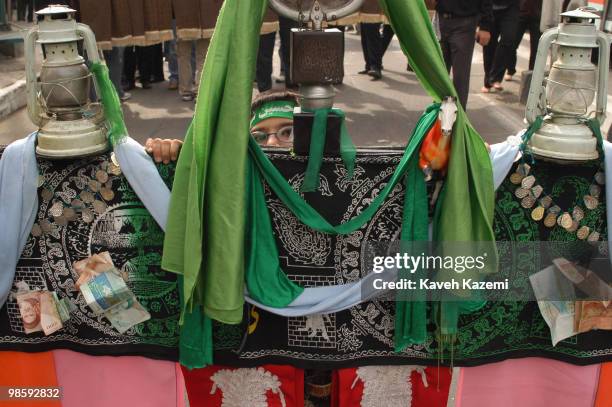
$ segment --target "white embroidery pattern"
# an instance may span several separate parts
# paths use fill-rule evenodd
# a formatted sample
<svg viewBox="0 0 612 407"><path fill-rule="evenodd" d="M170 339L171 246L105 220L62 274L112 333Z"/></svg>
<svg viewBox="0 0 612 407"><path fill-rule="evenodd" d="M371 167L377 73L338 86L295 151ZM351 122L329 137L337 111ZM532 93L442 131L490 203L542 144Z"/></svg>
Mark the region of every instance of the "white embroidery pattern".
<svg viewBox="0 0 612 407"><path fill-rule="evenodd" d="M381 400L385 400L385 407L403 407L412 405L412 385L410 377L413 371L419 372L425 386L428 386L425 374L425 368L420 366L405 365L407 366L369 366L359 367L356 372L356 376L350 388L354 388L359 379L364 383L364 388L361 401L360 403L361 407L380 407Z"/></svg>
<svg viewBox="0 0 612 407"><path fill-rule="evenodd" d="M261 367L256 368L241 368L233 370L223 369L216 372L211 378L213 385L210 394L215 394L218 388L222 391L222 407L268 407L266 395L266 391L271 391L275 394L279 395L282 407L286 406L284 395L281 390L281 383L278 377L270 372Z"/></svg>

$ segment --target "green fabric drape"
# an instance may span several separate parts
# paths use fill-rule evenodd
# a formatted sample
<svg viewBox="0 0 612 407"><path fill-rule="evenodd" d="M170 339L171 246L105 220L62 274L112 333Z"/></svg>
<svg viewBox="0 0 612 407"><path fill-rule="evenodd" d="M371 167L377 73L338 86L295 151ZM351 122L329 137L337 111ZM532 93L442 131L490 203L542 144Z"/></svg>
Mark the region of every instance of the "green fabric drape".
<svg viewBox="0 0 612 407"><path fill-rule="evenodd" d="M434 226L434 239L452 242L460 242L475 241L479 242L494 241L494 234L492 228L494 205L494 194L492 168L488 153L483 141L471 125L463 108L459 104L452 140L450 160L445 184L440 196L440 201ZM423 1L389 0L378 0L401 44L402 49L409 59L417 77L429 95L439 102L446 96L458 96L447 72L440 47L430 22L428 13ZM441 307L441 315L447 314L448 318L441 318L441 335L456 335L457 319L462 311L470 312L485 303L456 302L442 302ZM490 264L497 264L493 255L489 257Z"/></svg>
<svg viewBox="0 0 612 407"><path fill-rule="evenodd" d="M324 150L326 139L328 115L332 113L340 117L341 121L340 146L340 153L346 169L348 178L352 178L356 153L356 149L348 133L345 118L345 114L341 109L328 108L314 109L314 117L313 126L311 132L311 138L308 163L301 188L301 192L311 192L316 191L319 187L319 176Z"/></svg>
<svg viewBox="0 0 612 407"><path fill-rule="evenodd" d="M164 244L162 268L184 275L185 309L192 311L195 305L202 306L206 316L227 323L239 323L242 318L244 279L244 248L247 147L249 136L250 105L260 29L267 6L267 0L226 0L220 12L205 62L193 120L189 130L177 165Z"/></svg>
<svg viewBox="0 0 612 407"><path fill-rule="evenodd" d="M246 258L247 262L246 281L250 296L263 304L278 308L287 307L304 289L290 281L280 267L278 253L263 189L262 181L265 180L275 194L292 213L304 224L317 231L335 235L352 233L365 225L380 208L395 187L402 179L406 179L406 195L404 209L402 232L402 239L410 241L426 241L428 236L428 208L426 188L423 176L418 166L419 148L424 138L437 119L440 105L434 103L424 113L415 127L403 156L389 181L368 207L359 214L347 222L333 226L292 189L285 179L253 139L249 141L250 157L248 199L249 204ZM424 334L425 320L413 322L422 325Z"/></svg>

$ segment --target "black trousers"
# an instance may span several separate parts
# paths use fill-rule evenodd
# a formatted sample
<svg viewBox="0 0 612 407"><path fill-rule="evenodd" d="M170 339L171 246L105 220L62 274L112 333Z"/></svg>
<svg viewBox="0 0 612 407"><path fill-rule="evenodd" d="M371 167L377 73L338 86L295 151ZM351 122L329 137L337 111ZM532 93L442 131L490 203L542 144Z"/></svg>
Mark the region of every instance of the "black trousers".
<svg viewBox="0 0 612 407"><path fill-rule="evenodd" d="M263 92L272 88L273 57L275 41L276 39L276 32L260 35L259 47L257 59L256 72L256 80L259 92Z"/></svg>
<svg viewBox="0 0 612 407"><path fill-rule="evenodd" d="M361 41L365 64L365 70L378 69L383 69L382 60L384 55L394 35L394 33L390 25L384 25L383 27L382 36L380 30L380 23L360 23Z"/></svg>
<svg viewBox="0 0 612 407"><path fill-rule="evenodd" d="M473 52L475 43L475 33L479 19L478 16L447 18L441 17L439 21L441 38L440 43L448 72L452 71L454 85L459 97L459 99L465 110L467 106Z"/></svg>
<svg viewBox="0 0 612 407"><path fill-rule="evenodd" d="M139 79L141 83L148 83L152 80L159 81L164 81L163 66L163 52L161 43L154 45L142 47L138 46L125 47L124 60L124 77L127 83L132 86L135 82L135 73L137 69L139 73Z"/></svg>
<svg viewBox="0 0 612 407"><path fill-rule="evenodd" d="M281 68L285 75L286 86L291 86L290 79L290 35L291 29L299 27L299 23L285 17L279 16L279 24L280 46L279 52L281 60Z"/></svg>
<svg viewBox="0 0 612 407"><path fill-rule="evenodd" d="M504 9L493 11L494 18L493 27L491 31L491 39L488 45L483 48L483 59L485 75L484 78L484 86L490 88L493 83L502 81L505 72L516 52L516 37L519 21L519 8L517 4Z"/></svg>
<svg viewBox="0 0 612 407"><path fill-rule="evenodd" d="M537 53L537 49L539 44L539 40L541 35L540 28L540 18L527 16L520 16L519 21L514 52L511 56L507 69L508 73L513 75L516 73L517 55L517 50L522 40L523 36L526 31L529 31L530 45L529 70L533 70Z"/></svg>

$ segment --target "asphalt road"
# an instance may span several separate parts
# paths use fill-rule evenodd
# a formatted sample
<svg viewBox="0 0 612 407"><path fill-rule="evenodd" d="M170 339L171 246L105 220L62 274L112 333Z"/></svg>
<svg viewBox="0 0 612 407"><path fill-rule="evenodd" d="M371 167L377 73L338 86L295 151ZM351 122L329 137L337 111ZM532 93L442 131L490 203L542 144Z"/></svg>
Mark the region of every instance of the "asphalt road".
<svg viewBox="0 0 612 407"><path fill-rule="evenodd" d="M385 56L383 80L372 82L368 76L356 74L364 65L358 34L346 33L345 75L344 84L337 87L336 106L345 110L349 132L357 146L404 145L417 119L431 100L420 86L414 73L408 72L406 59L400 49L397 39L393 40ZM147 137L183 138L193 111L194 103L181 101L177 93L166 89L166 83L157 83L149 90L137 89L132 92L133 98L124 105L124 113L131 136L143 143ZM504 140L508 135L515 133L523 127L523 107L518 102L519 82L508 82L504 91L498 94L483 95L479 93L483 78L481 47L477 45L473 61L470 99L468 105L468 114L473 125L487 142L492 143ZM5 144L22 137L35 129L29 121L24 108L0 121L0 144ZM519 72L527 67L528 47L524 42L519 50ZM276 57L274 74L278 74L278 61Z"/></svg>

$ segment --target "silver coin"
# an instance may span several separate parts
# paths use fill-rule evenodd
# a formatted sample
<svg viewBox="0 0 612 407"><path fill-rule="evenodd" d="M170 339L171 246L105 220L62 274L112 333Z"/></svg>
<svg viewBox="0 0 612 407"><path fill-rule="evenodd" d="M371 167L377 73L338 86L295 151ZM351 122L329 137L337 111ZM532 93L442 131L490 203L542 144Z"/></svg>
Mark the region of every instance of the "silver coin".
<svg viewBox="0 0 612 407"><path fill-rule="evenodd" d="M590 210L596 209L599 203L599 202L597 198L590 195L586 195L582 198L584 199L585 206Z"/></svg>
<svg viewBox="0 0 612 407"><path fill-rule="evenodd" d="M575 206L572 213L573 220L574 219L579 222L583 219L584 219L584 212L581 207Z"/></svg>
<svg viewBox="0 0 612 407"><path fill-rule="evenodd" d="M42 197L44 201L50 201L53 197L54 195L52 191L46 188L44 188L41 192L41 197Z"/></svg>
<svg viewBox="0 0 612 407"><path fill-rule="evenodd" d="M101 184L99 181L92 179L88 182L89 189L93 192L99 192L100 188L101 188Z"/></svg>
<svg viewBox="0 0 612 407"><path fill-rule="evenodd" d="M527 196L525 196L521 201L521 206L526 209L528 209L532 208L536 201L536 200L533 196L529 195Z"/></svg>
<svg viewBox="0 0 612 407"><path fill-rule="evenodd" d="M534 185L536 180L534 176L532 175L525 177L521 182L521 186L526 189L530 189Z"/></svg>
<svg viewBox="0 0 612 407"><path fill-rule="evenodd" d="M559 214L561 212L561 208L557 205L553 205L548 211L554 214Z"/></svg>
<svg viewBox="0 0 612 407"><path fill-rule="evenodd" d="M101 214L105 212L107 208L107 206L105 202L99 200L95 200L93 203L93 208L96 213Z"/></svg>
<svg viewBox="0 0 612 407"><path fill-rule="evenodd" d="M119 166L119 162L118 161L115 153L113 152L112 152L110 157L111 161L111 163L118 167Z"/></svg>
<svg viewBox="0 0 612 407"><path fill-rule="evenodd" d="M72 208L64 208L64 211L63 215L69 223L70 222L76 220L77 216L76 211Z"/></svg>
<svg viewBox="0 0 612 407"><path fill-rule="evenodd" d="M81 214L82 220L86 223L91 223L94 219L94 215L92 211L89 209L87 208L83 210Z"/></svg>
<svg viewBox="0 0 612 407"><path fill-rule="evenodd" d="M524 198L525 197L529 194L529 190L522 187L521 187L515 190L515 196L520 199Z"/></svg>
<svg viewBox="0 0 612 407"><path fill-rule="evenodd" d="M84 207L84 203L81 200L77 199L73 199L71 202L71 207L75 209L80 209Z"/></svg>
<svg viewBox="0 0 612 407"><path fill-rule="evenodd" d="M518 165L517 170L518 173L524 177L528 175L531 167L527 164L525 163Z"/></svg>
<svg viewBox="0 0 612 407"><path fill-rule="evenodd" d="M591 185L589 189L590 195L598 199L601 193L601 187L597 185Z"/></svg>
<svg viewBox="0 0 612 407"><path fill-rule="evenodd" d="M595 174L595 181L600 185L604 185L605 183L605 173L601 171L600 171Z"/></svg>
<svg viewBox="0 0 612 407"><path fill-rule="evenodd" d="M551 197L547 195L540 199L540 203L544 208L548 208L552 203L552 199Z"/></svg>
<svg viewBox="0 0 612 407"><path fill-rule="evenodd" d="M49 210L49 212L52 216L57 217L62 215L63 213L64 207L62 203L58 201L56 201L51 207Z"/></svg>
<svg viewBox="0 0 612 407"><path fill-rule="evenodd" d="M98 170L95 175L96 179L101 183L103 183L107 182L109 177L107 172L102 170Z"/></svg>
<svg viewBox="0 0 612 407"><path fill-rule="evenodd" d="M106 161L101 162L99 166L101 170L107 171L109 163L109 162L105 160Z"/></svg>
<svg viewBox="0 0 612 407"><path fill-rule="evenodd" d="M588 242L593 243L595 243L599 241L600 235L597 231L593 231L587 238Z"/></svg>
<svg viewBox="0 0 612 407"><path fill-rule="evenodd" d="M47 219L43 219L40 223L40 225L42 232L46 234L51 233L52 229L52 227L50 221Z"/></svg>
<svg viewBox="0 0 612 407"><path fill-rule="evenodd" d="M101 195L103 199L107 201L111 201L114 197L115 195L112 189L106 188L102 188L100 192Z"/></svg>
<svg viewBox="0 0 612 407"><path fill-rule="evenodd" d="M83 191L80 193L80 197L83 202L88 203L92 203L95 199L94 194L89 191Z"/></svg>
<svg viewBox="0 0 612 407"><path fill-rule="evenodd" d="M62 227L67 225L68 221L66 217L62 215L63 216L60 216L54 217L54 223L59 226L63 226Z"/></svg>
<svg viewBox="0 0 612 407"><path fill-rule="evenodd" d="M539 185L535 185L531 190L533 194L536 199L540 197L543 192L543 187Z"/></svg>
<svg viewBox="0 0 612 407"><path fill-rule="evenodd" d="M598 250L601 255L606 257L608 256L609 250L607 242L600 242L598 246Z"/></svg>
<svg viewBox="0 0 612 407"><path fill-rule="evenodd" d="M33 237L38 237L42 235L42 229L38 223L34 223L31 233Z"/></svg>

